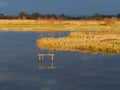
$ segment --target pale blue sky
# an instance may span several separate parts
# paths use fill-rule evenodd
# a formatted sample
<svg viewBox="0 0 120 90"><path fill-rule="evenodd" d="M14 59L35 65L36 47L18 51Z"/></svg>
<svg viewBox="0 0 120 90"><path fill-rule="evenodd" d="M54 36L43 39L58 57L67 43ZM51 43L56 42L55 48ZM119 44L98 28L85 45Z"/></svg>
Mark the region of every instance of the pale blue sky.
<svg viewBox="0 0 120 90"><path fill-rule="evenodd" d="M28 13L37 12L39 12L43 14L53 13L58 14L64 13L68 15L90 15L95 13L108 14L115 14L120 13L120 0L0 0L0 11L1 13L10 14L12 15L17 14L22 11L24 11Z"/></svg>

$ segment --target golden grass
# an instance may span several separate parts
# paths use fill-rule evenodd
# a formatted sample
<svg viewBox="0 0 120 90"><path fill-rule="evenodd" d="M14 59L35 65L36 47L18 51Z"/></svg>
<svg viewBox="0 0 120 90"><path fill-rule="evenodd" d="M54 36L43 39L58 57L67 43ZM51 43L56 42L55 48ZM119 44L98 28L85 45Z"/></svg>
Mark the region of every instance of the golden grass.
<svg viewBox="0 0 120 90"><path fill-rule="evenodd" d="M99 53L112 55L113 54L120 54L120 32L72 32L68 35L70 36L59 38L42 38L37 40L37 45L39 48L43 48L53 50L67 50L74 51L87 52L91 52L95 54Z"/></svg>
<svg viewBox="0 0 120 90"><path fill-rule="evenodd" d="M60 24L69 25L67 24L72 25L95 25L104 24L104 21L97 21L91 20L93 21L85 20L22 20L16 19L18 20L0 20L0 24Z"/></svg>
<svg viewBox="0 0 120 90"><path fill-rule="evenodd" d="M91 20L93 21L83 20L0 20L0 30L15 31L42 31L46 30L51 31L62 31L77 30L120 30L120 21L115 21L117 22L113 25L105 25L105 22L103 21L97 21Z"/></svg>

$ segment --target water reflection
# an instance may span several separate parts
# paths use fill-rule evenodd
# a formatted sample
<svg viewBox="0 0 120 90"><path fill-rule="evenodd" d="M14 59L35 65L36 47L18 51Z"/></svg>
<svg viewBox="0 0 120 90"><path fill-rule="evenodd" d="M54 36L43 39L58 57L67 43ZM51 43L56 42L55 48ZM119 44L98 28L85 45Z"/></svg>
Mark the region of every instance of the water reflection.
<svg viewBox="0 0 120 90"><path fill-rule="evenodd" d="M55 68L54 63L54 54L38 54L38 68L41 69L54 69ZM45 57L50 57L52 59L48 62L47 63ZM49 58L47 58L47 59L48 59ZM49 64L48 65L48 63L49 63Z"/></svg>
<svg viewBox="0 0 120 90"><path fill-rule="evenodd" d="M67 51L57 51L51 52L47 50L44 50L40 48L37 48L35 44L37 37L36 38L37 34L39 37L39 34L33 33L24 33L26 34L15 32L10 32L4 33L6 32L1 32L0 35L0 90L120 90L120 55L108 56L104 56L100 54L93 56L92 54L88 53L73 52ZM45 56L43 57L43 61L39 62L38 55L37 58L35 57L38 53L43 54L54 53L54 62L52 62L52 60L50 56ZM37 68L40 63L42 63L40 66L43 64L43 66L49 67L50 66L54 66L56 70L52 69L42 70L36 69L35 65ZM37 66L36 64L37 61Z"/></svg>

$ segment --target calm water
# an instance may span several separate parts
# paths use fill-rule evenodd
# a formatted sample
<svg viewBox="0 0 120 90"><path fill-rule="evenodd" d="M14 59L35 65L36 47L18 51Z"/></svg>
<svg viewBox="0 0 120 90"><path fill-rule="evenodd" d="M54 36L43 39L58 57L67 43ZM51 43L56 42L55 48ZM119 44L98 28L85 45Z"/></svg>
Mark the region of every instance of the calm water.
<svg viewBox="0 0 120 90"><path fill-rule="evenodd" d="M76 52L62 51L50 51L39 49L38 49L36 45L36 41L38 38L45 37L53 36L56 37L60 37L68 34L66 33L68 32L50 33L35 33L31 32L27 33L13 32L0 32L0 90L120 90L120 55L108 56L104 56L99 54L95 56L89 53L85 54L85 53ZM45 68L41 69L40 66L41 65L38 59L38 55L36 54L41 54L43 53L45 54L50 53L54 54L54 62L52 62L51 61L51 57L44 57L44 62L41 63L46 66L50 66L53 63L55 68L53 69L49 69Z"/></svg>

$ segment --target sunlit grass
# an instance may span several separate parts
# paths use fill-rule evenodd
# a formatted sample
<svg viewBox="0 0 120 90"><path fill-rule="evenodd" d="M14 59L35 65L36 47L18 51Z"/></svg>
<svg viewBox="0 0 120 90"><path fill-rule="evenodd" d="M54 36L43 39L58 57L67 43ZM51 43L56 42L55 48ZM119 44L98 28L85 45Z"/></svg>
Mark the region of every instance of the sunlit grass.
<svg viewBox="0 0 120 90"><path fill-rule="evenodd" d="M43 48L53 50L68 50L72 51L89 52L93 52L91 53L95 54L99 53L112 55L113 54L120 54L120 32L72 32L68 35L70 36L59 38L46 38L38 39L37 41L37 45L39 48Z"/></svg>
<svg viewBox="0 0 120 90"><path fill-rule="evenodd" d="M116 21L118 22L114 25L104 25L105 22L103 21L95 21L79 20L0 20L0 30L4 30L17 31L43 31L45 30L52 31L50 30L55 31L67 31L74 30L72 31L77 30L97 30L97 31L101 30L99 31L104 30L105 32L105 30L109 31L107 30L111 31L110 30L114 31L112 30L118 30L119 32L120 28L120 21Z"/></svg>

